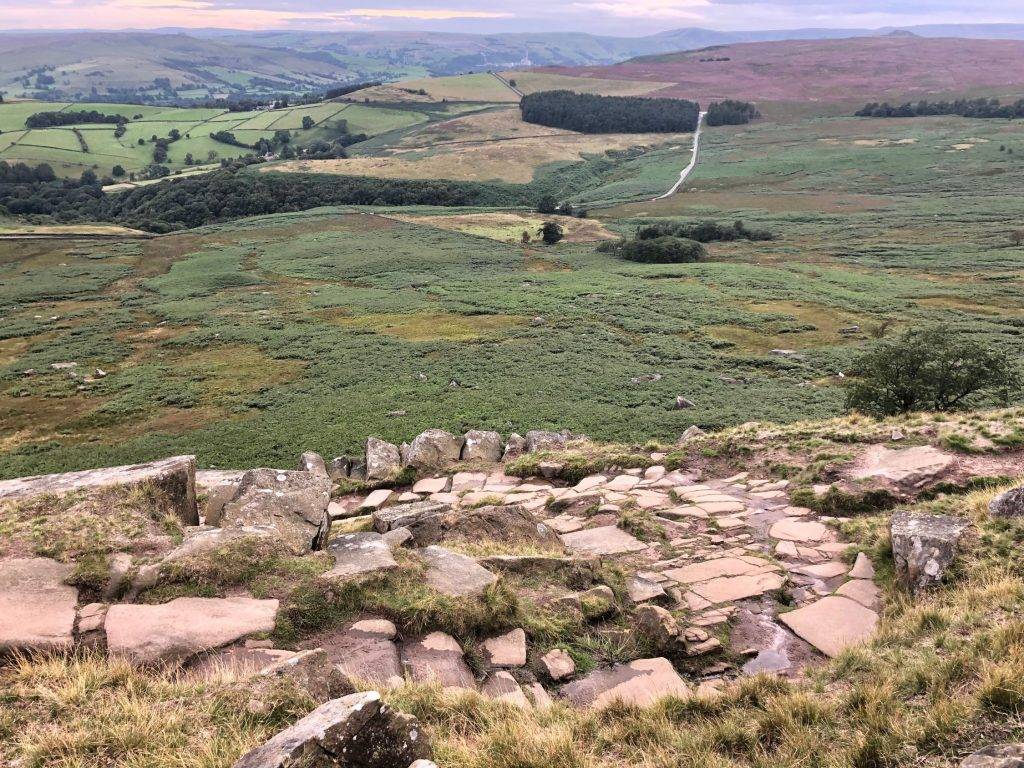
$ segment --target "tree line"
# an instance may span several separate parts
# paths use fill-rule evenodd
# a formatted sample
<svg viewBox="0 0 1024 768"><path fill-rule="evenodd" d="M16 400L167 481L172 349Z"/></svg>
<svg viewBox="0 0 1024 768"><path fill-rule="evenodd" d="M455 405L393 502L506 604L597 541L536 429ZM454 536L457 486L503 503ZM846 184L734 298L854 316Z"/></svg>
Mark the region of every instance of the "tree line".
<svg viewBox="0 0 1024 768"><path fill-rule="evenodd" d="M752 103L735 100L725 100L720 102L714 102L709 105L705 119L706 124L712 127L726 125L739 125L746 124L761 117L760 113Z"/></svg>
<svg viewBox="0 0 1024 768"><path fill-rule="evenodd" d="M430 205L452 207L504 207L533 205L537 193L526 185L429 180L396 180L316 174L246 173L244 167L260 161L253 156L229 162L224 169L204 175L172 180L115 194L105 195L95 173L87 170L79 180L57 179L49 166L31 167L21 162L13 165L0 161L0 214L45 216L56 222L105 221L155 232L165 232L262 214L305 210L320 206L343 205Z"/></svg>
<svg viewBox="0 0 1024 768"><path fill-rule="evenodd" d="M538 92L524 96L520 104L522 118L525 122L587 133L637 133L692 132L696 128L700 105L691 101L679 99L608 96L581 94L566 90Z"/></svg>
<svg viewBox="0 0 1024 768"><path fill-rule="evenodd" d="M45 111L32 114L25 121L25 125L29 128L42 128L80 124L121 124L127 122L127 118L122 115L113 115L102 113L96 110L79 110L77 111Z"/></svg>
<svg viewBox="0 0 1024 768"><path fill-rule="evenodd" d="M638 239L653 239L666 236L685 238L703 243L738 240L763 241L773 240L774 236L772 232L762 229L749 229L742 220L738 220L729 225L725 225L712 221L702 221L694 223L678 222L658 222L640 226L635 234Z"/></svg>
<svg viewBox="0 0 1024 768"><path fill-rule="evenodd" d="M955 115L972 118L1013 118L1024 117L1024 99L1020 99L1010 104L1001 104L998 98L979 98L975 99L960 99L953 101L932 101L922 100L915 103L907 102L897 106L893 106L886 102L881 103L875 102L867 104L854 114L858 117L875 117L888 118L945 115Z"/></svg>

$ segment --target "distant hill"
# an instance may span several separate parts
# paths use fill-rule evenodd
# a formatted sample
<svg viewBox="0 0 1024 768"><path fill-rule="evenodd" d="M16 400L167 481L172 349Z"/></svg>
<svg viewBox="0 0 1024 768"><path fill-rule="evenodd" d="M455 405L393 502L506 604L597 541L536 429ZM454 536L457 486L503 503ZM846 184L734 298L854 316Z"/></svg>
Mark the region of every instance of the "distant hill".
<svg viewBox="0 0 1024 768"><path fill-rule="evenodd" d="M760 101L851 101L891 97L986 93L1010 96L1024 92L1024 41L917 37L904 33L879 36L826 40L796 40L718 45L703 49L639 57L608 67L548 67L539 71L561 75L602 79L674 83L646 95L692 98L703 102L718 98L736 98Z"/></svg>
<svg viewBox="0 0 1024 768"><path fill-rule="evenodd" d="M52 100L100 98L153 100L198 99L235 94L254 95L319 90L329 85L367 80L388 80L536 66L601 66L636 58L741 43L830 40L858 37L884 38L895 33L897 37L930 38L937 36L1024 40L1024 25L944 25L877 29L815 29L724 32L699 28L685 28L637 38L601 36L570 32L496 34L492 35L434 32L331 32L285 31L249 32L216 29L107 32L0 32L0 89L12 97L30 96ZM960 64L959 55L940 63L943 71L951 60Z"/></svg>

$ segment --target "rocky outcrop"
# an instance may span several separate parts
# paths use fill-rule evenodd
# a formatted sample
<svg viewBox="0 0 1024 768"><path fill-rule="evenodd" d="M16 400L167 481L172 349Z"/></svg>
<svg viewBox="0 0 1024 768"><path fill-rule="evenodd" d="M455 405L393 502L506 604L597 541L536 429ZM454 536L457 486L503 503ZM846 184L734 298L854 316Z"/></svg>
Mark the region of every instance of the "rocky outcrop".
<svg viewBox="0 0 1024 768"><path fill-rule="evenodd" d="M417 436L410 445L406 459L407 464L417 469L441 469L459 460L461 455L463 439L441 429L429 429Z"/></svg>
<svg viewBox="0 0 1024 768"><path fill-rule="evenodd" d="M64 583L74 568L47 558L29 558L0 561L0 650L41 650L69 648L73 642L73 633L76 617L77 589Z"/></svg>
<svg viewBox="0 0 1024 768"><path fill-rule="evenodd" d="M901 512L894 515L891 522L892 549L895 562L897 578L904 586L914 592L939 584L958 553L961 537L970 525L968 520L951 516Z"/></svg>
<svg viewBox="0 0 1024 768"><path fill-rule="evenodd" d="M498 462L502 457L502 439L499 433L492 431L471 430L465 434L461 459L466 461Z"/></svg>
<svg viewBox="0 0 1024 768"><path fill-rule="evenodd" d="M296 470L303 471L325 475L328 475L327 466L322 456L315 452L308 451L301 454L298 460Z"/></svg>
<svg viewBox="0 0 1024 768"><path fill-rule="evenodd" d="M330 520L327 510L330 499L331 481L327 475L313 472L264 469L249 470L244 474L232 499L224 505L222 517L218 522L223 528L261 528L271 530L297 554L323 548L330 526Z"/></svg>
<svg viewBox="0 0 1024 768"><path fill-rule="evenodd" d="M224 505L233 498L245 472L241 470L198 470L195 475L195 482L201 517L208 524L214 524L222 518Z"/></svg>
<svg viewBox="0 0 1024 768"><path fill-rule="evenodd" d="M525 438L525 448L526 452L548 451L559 451L564 450L567 444L569 437L568 433L561 433L539 430L531 430L526 433Z"/></svg>
<svg viewBox="0 0 1024 768"><path fill-rule="evenodd" d="M365 479L370 482L386 481L395 477L401 469L402 460L398 447L391 443L375 437L369 437L365 445Z"/></svg>
<svg viewBox="0 0 1024 768"><path fill-rule="evenodd" d="M236 762L234 768L368 768L404 768L415 761L430 757L429 742L415 718L395 711L383 704L379 693L370 691L353 694L329 701Z"/></svg>
<svg viewBox="0 0 1024 768"><path fill-rule="evenodd" d="M195 483L196 465L195 456L179 456L146 463L58 474L36 476L0 481L0 499L27 498L44 494L63 495L72 492L118 487L122 488L147 487L153 488L161 498L166 500L177 517L186 525L197 525L199 521Z"/></svg>
<svg viewBox="0 0 1024 768"><path fill-rule="evenodd" d="M206 651L224 646L253 634L273 631L279 602L275 599L261 600L243 597L225 598L188 598L182 597L161 605L119 604L111 606L107 613L105 624L108 651L112 654L125 656L139 664L173 663L182 661Z"/></svg>

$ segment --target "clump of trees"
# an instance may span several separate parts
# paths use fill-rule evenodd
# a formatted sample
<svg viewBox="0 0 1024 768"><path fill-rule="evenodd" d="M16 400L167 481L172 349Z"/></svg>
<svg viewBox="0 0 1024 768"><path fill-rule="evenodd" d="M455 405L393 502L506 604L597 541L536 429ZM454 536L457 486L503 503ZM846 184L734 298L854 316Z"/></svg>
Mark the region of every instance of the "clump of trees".
<svg viewBox="0 0 1024 768"><path fill-rule="evenodd" d="M530 123L588 133L625 133L692 132L696 127L700 108L696 102L678 99L628 97L581 94L566 90L538 92L524 96L520 105L523 120Z"/></svg>
<svg viewBox="0 0 1024 768"><path fill-rule="evenodd" d="M541 226L539 232L543 242L548 245L553 245L564 239L564 231L561 225L556 222L547 221Z"/></svg>
<svg viewBox="0 0 1024 768"><path fill-rule="evenodd" d="M725 225L710 221L701 221L696 223L674 222L658 222L641 226L636 233L637 239L653 239L668 236L687 239L705 243L720 241L730 241L743 239L753 241L768 241L774 238L773 233L765 229L749 229L741 219L730 225Z"/></svg>
<svg viewBox="0 0 1024 768"><path fill-rule="evenodd" d="M736 125L746 124L761 117L760 113L752 103L735 100L725 100L720 102L714 102L709 105L705 119L707 126Z"/></svg>
<svg viewBox="0 0 1024 768"><path fill-rule="evenodd" d="M1024 99L1020 99L1013 103L1003 105L998 98L979 98L975 99L960 99L953 101L932 101L922 100L915 103L907 102L897 106L886 103L871 102L855 112L855 116L888 118L945 115L955 115L972 118L1013 118L1024 117Z"/></svg>
<svg viewBox="0 0 1024 768"><path fill-rule="evenodd" d="M42 128L80 124L119 124L127 122L127 118L121 115L112 115L93 110L81 110L77 111L47 111L35 113L26 118L25 123L28 128Z"/></svg>
<svg viewBox="0 0 1024 768"><path fill-rule="evenodd" d="M855 361L852 371L854 378L846 390L846 405L848 409L879 416L897 415L915 411L949 411L971 407L986 399L1008 400L1011 393L1021 389L1020 373L1012 358L979 340L942 325L910 330L892 340L879 343Z"/></svg>
<svg viewBox="0 0 1024 768"><path fill-rule="evenodd" d="M609 253L626 260L644 263L690 263L702 260L707 254L702 244L694 240L672 236L661 236L652 238L636 238L602 244L597 250Z"/></svg>

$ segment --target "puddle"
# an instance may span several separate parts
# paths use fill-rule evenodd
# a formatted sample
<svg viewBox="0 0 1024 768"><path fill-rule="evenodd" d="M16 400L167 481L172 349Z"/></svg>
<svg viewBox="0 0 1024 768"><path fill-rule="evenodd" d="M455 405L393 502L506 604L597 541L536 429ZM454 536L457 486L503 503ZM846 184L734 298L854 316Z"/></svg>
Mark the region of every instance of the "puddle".
<svg viewBox="0 0 1024 768"><path fill-rule="evenodd" d="M819 656L811 646L782 627L775 619L778 605L769 599L760 603L741 607L734 613L731 640L732 650L740 652L753 648L758 652L742 666L741 671L743 675L753 675L761 672L794 676Z"/></svg>

